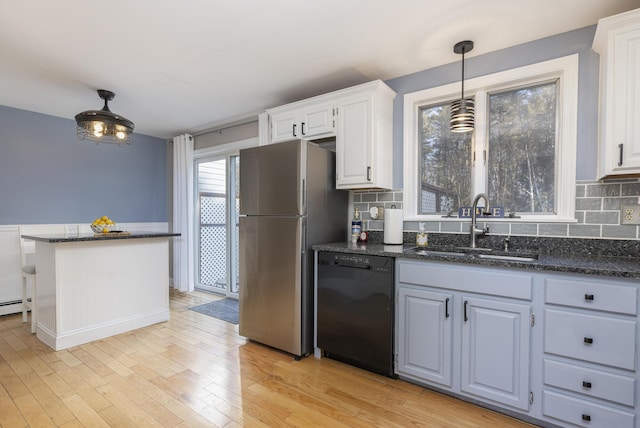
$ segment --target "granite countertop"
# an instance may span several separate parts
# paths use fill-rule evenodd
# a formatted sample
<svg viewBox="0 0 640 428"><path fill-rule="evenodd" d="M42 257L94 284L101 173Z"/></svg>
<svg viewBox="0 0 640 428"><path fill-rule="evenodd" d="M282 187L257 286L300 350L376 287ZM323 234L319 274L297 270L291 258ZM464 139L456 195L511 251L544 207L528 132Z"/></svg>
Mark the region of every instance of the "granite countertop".
<svg viewBox="0 0 640 428"><path fill-rule="evenodd" d="M416 244L388 245L377 243L360 244L345 242L314 245L313 249L317 251L327 251L368 255L384 256L459 263L485 266L502 267L528 270L577 273L604 276L640 279L640 258L636 257L573 254L536 253L537 260L532 261L487 259L478 257L481 252L461 255L460 253L450 252L450 247L429 246L421 255L414 250ZM510 252L492 251L493 254L502 255L527 255L514 251Z"/></svg>
<svg viewBox="0 0 640 428"><path fill-rule="evenodd" d="M169 233L147 232L130 232L122 233L113 232L106 234L83 233L71 235L49 235L45 234L39 235L22 235L21 237L25 239L43 242L52 243L77 242L90 241L121 240L147 238L153 238L176 237L182 235L179 233Z"/></svg>

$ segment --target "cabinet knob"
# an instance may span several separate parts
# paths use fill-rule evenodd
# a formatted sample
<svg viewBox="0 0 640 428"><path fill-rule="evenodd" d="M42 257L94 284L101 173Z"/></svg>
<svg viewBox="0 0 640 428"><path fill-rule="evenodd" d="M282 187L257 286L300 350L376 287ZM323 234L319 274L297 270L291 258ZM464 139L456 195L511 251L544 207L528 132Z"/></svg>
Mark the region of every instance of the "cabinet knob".
<svg viewBox="0 0 640 428"><path fill-rule="evenodd" d="M588 337L584 337L584 343L587 344L593 344L593 338Z"/></svg>
<svg viewBox="0 0 640 428"><path fill-rule="evenodd" d="M586 414L582 414L582 420L585 421L591 421L591 416Z"/></svg>
<svg viewBox="0 0 640 428"><path fill-rule="evenodd" d="M584 297L585 300L589 301L593 301L594 299L594 295L592 294L585 294Z"/></svg>
<svg viewBox="0 0 640 428"><path fill-rule="evenodd" d="M592 386L592 383L587 381L583 381L582 384L582 386L585 388L589 388L589 390Z"/></svg>

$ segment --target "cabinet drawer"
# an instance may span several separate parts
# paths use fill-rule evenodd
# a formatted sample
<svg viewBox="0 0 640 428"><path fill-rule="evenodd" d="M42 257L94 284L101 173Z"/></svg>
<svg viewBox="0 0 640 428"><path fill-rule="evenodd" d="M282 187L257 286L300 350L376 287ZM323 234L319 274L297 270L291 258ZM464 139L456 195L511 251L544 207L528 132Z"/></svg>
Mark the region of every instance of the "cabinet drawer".
<svg viewBox="0 0 640 428"><path fill-rule="evenodd" d="M549 391L543 391L543 414L547 416L580 426L594 428L634 428L635 414L608 407L584 400L578 399Z"/></svg>
<svg viewBox="0 0 640 428"><path fill-rule="evenodd" d="M617 367L630 370L635 370L636 322L592 315L588 315L545 309L544 347L545 352Z"/></svg>
<svg viewBox="0 0 640 428"><path fill-rule="evenodd" d="M555 304L596 310L613 312L632 315L636 315L637 299L637 288L630 286L609 284L589 281L579 281L561 278L547 278L545 282L545 302Z"/></svg>
<svg viewBox="0 0 640 428"><path fill-rule="evenodd" d="M631 377L623 376L573 365L545 359L544 364L544 373L543 378L545 384L561 388L593 397L616 402L625 405L630 406L634 406L635 379Z"/></svg>

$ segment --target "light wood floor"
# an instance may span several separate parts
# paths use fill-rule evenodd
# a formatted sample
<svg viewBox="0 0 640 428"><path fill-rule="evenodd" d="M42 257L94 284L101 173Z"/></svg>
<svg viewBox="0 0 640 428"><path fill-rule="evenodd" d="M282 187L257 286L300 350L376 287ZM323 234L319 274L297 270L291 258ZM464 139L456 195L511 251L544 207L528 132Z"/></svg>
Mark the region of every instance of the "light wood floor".
<svg viewBox="0 0 640 428"><path fill-rule="evenodd" d="M189 307L218 298L206 293L180 293L171 291L171 321L58 352L52 351L31 334L19 315L0 317L0 427L156 427L254 427L273 426L370 427L374 426L415 427L524 427L528 425L507 417L419 387L405 382L380 376L325 358L319 360L309 357L296 362L291 356L245 340L239 336L237 326L188 310Z"/></svg>

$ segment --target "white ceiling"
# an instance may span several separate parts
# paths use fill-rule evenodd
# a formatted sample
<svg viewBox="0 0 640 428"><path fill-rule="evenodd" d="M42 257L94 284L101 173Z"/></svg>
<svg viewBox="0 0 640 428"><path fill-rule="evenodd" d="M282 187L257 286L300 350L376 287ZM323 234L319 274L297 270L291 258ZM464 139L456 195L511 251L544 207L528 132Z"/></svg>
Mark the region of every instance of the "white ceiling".
<svg viewBox="0 0 640 428"><path fill-rule="evenodd" d="M71 119L79 112L103 107L95 89L107 89L117 93L109 108L135 122L137 132L166 139L184 132L197 133L278 105L376 79L390 79L461 59L451 49L458 40L472 39L476 45L470 57L597 23L597 19L640 7L640 0L253 0L0 0L0 104Z"/></svg>

